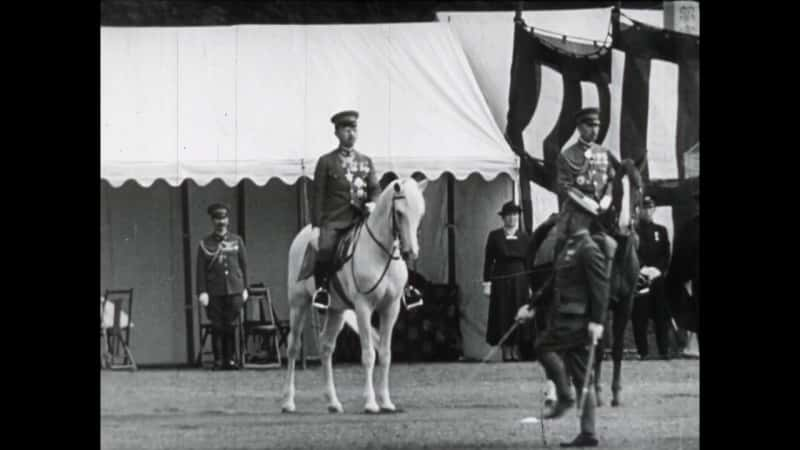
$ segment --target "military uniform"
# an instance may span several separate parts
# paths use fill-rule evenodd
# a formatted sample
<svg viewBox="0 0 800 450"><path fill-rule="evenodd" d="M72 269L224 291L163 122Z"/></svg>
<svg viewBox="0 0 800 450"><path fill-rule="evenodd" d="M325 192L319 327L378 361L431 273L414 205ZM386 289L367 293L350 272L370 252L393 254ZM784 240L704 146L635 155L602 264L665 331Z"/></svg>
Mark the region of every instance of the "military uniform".
<svg viewBox="0 0 800 450"><path fill-rule="evenodd" d="M632 320L635 342L638 352L643 359L648 353L647 331L649 319L653 318L656 341L659 353L663 357L668 357L669 349L669 337L670 317L669 308L665 294L664 275L667 271L670 255L670 243L666 228L651 221L642 220L637 224L636 231L639 238L639 244L638 255L641 267L649 266L656 268L663 274L653 280L649 288L649 292L636 296L633 307Z"/></svg>
<svg viewBox="0 0 800 450"><path fill-rule="evenodd" d="M579 139L576 143L562 151L557 161L557 178L559 202L563 205L566 195L566 190L570 187L575 188L599 202L605 195L611 195L611 183L619 167L619 163L610 150L595 143L587 143Z"/></svg>
<svg viewBox="0 0 800 450"><path fill-rule="evenodd" d="M581 193L600 205L604 206L600 212L600 222L607 228L607 232L614 234L615 230L615 225L609 209L611 200L614 178L621 165L610 150L593 142L586 142L581 139L561 152L557 160L557 183L556 190L560 207L559 220L557 225L558 239L556 250L560 250L566 238L566 230L569 217L576 207L574 203L566 201L568 192L572 189ZM595 108L584 108L576 114L576 122L593 121L599 124L599 111ZM609 205L602 205L605 201Z"/></svg>
<svg viewBox="0 0 800 450"><path fill-rule="evenodd" d="M314 206L312 216L312 225L319 228L319 238L315 276L318 288L325 286L337 243L342 235L360 218L365 216L364 208L367 202L375 202L380 192L374 165L369 157L353 149L348 157L342 149L338 148L322 156L317 163L314 176ZM358 115L355 111L347 111L333 115L332 122L338 126L354 126Z"/></svg>
<svg viewBox="0 0 800 450"><path fill-rule="evenodd" d="M555 273L550 286L553 290L555 297L549 325L542 335L537 338L535 349L549 379L555 383L558 400L557 408L561 408L560 414L574 403L569 384L570 377L578 393L582 391L582 385L587 374L591 341L588 329L589 322L601 325L605 323L609 299L609 260L595 241L604 236L592 237L587 229L581 229L568 237L554 264ZM597 445L595 434L595 393L590 389L582 412L580 424L581 433L576 440L564 446L582 445L591 446ZM536 307L535 302L545 296L533 296L530 307Z"/></svg>
<svg viewBox="0 0 800 450"><path fill-rule="evenodd" d="M229 366L235 351L235 324L244 302L243 293L247 286L247 257L244 243L241 237L229 232L222 236L216 233L210 234L200 241L197 252L196 271L197 279L196 288L198 294L207 293L210 298L206 311L212 326L212 346L214 353L215 365L225 367Z"/></svg>

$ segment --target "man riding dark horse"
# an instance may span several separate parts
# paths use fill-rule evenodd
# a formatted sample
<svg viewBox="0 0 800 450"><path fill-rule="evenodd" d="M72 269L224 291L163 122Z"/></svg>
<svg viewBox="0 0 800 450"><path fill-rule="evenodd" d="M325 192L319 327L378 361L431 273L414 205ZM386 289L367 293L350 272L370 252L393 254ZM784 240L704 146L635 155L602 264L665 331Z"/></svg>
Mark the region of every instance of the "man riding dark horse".
<svg viewBox="0 0 800 450"><path fill-rule="evenodd" d="M583 108L575 114L576 125L579 135L578 142L562 151L557 160L557 183L556 190L560 207L559 219L556 226L558 231L555 253L559 253L566 239L566 225L571 214L577 210L572 202L566 201L569 190L576 190L583 194L587 199L598 204L599 217L597 222L608 235L616 235L618 230L615 218L615 210L612 197L615 177L621 170L621 164L608 149L595 143L599 133L600 123L598 107Z"/></svg>
<svg viewBox="0 0 800 450"><path fill-rule="evenodd" d="M335 128L335 134L339 141L339 146L319 159L315 170L314 181L315 194L312 215L312 226L320 228L314 275L317 288L313 298L314 307L325 309L329 306L330 298L327 288L330 274L334 269L332 265L337 244L342 236L371 211L380 192L376 174L372 161L369 157L355 150L354 145L357 138L357 120L359 116L358 111L343 111L334 115L331 120Z"/></svg>

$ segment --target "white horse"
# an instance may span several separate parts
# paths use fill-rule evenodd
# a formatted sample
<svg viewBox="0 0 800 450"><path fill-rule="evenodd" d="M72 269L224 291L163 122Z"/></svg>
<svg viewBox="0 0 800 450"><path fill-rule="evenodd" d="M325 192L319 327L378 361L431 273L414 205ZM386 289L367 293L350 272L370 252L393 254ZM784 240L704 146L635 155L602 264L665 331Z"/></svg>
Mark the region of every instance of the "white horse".
<svg viewBox="0 0 800 450"><path fill-rule="evenodd" d="M344 293L352 303L355 311L366 378L364 391L365 403L364 410L368 413L388 412L396 409L389 396L389 371L391 360L391 336L400 308L400 299L407 281L408 270L402 254L416 260L419 252L417 229L425 211L423 192L427 185L427 180L419 183L412 179L392 181L380 195L373 210L352 242L352 258L334 275L341 283ZM313 277L297 282L306 249L310 241L316 249L319 230L309 225L301 230L290 245L288 273L288 298L290 309L290 331L287 348L287 380L282 412L295 412L295 363L300 351L300 336L315 288ZM337 396L333 380L332 359L337 337L344 324L342 302L336 289L330 289L331 300L320 336L320 356L325 379L325 395L329 412L342 412L343 408ZM378 343L373 342L371 319L373 311L378 311L380 321ZM376 343L378 354L379 371L377 401L373 381Z"/></svg>

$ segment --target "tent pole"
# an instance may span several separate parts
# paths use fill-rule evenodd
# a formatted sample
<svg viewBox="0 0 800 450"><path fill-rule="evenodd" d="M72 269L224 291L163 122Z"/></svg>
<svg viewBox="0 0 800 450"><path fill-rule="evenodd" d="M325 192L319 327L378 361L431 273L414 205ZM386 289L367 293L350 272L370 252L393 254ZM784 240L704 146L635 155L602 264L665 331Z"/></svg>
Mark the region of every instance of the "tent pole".
<svg viewBox="0 0 800 450"><path fill-rule="evenodd" d="M528 158L522 158L519 174L520 199L519 204L522 208L523 212L521 220L521 228L526 232L531 233L533 228L532 205L529 172L529 162Z"/></svg>
<svg viewBox="0 0 800 450"><path fill-rule="evenodd" d="M456 282L455 270L456 272L455 261L455 234L454 211L454 186L455 180L453 174L447 172L447 213L448 235L448 282L452 287Z"/></svg>
<svg viewBox="0 0 800 450"><path fill-rule="evenodd" d="M242 238L242 239L246 244L246 230L245 223L246 219L245 202L245 181L243 178L239 183L237 187L237 210L238 230L239 234Z"/></svg>
<svg viewBox="0 0 800 450"><path fill-rule="evenodd" d="M191 253L192 251L190 229L190 220L189 207L190 203L189 180L184 180L180 187L181 191L181 205L183 249L184 275L184 288L185 296L184 303L186 326L186 341L187 361L190 365L194 363L194 301L192 291L192 264Z"/></svg>

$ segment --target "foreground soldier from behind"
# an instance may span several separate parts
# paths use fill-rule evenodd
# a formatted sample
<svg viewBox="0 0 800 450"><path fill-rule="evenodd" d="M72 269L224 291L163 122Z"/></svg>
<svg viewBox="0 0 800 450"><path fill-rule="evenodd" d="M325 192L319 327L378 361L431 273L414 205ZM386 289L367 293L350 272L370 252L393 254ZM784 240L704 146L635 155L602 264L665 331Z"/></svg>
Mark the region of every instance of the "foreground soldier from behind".
<svg viewBox="0 0 800 450"><path fill-rule="evenodd" d="M198 300L206 308L208 318L212 325L212 346L215 370L238 370L233 358L235 351L235 324L243 304L247 299L247 258L244 243L241 237L228 231L229 219L229 208L221 204L212 204L208 209L214 228L213 232L200 241L198 249L196 267Z"/></svg>
<svg viewBox="0 0 800 450"><path fill-rule="evenodd" d="M567 239L555 262L555 271L552 283L548 283L543 289L551 289L556 297L551 325L537 340L535 348L548 379L556 384L557 402L544 419L554 419L560 417L575 404L569 383L570 377L579 397L588 371L590 347L596 344L602 336L608 306L609 284L608 260L606 254L594 240L589 231L597 217L598 204L575 191L569 191L567 200L575 207L566 224ZM595 414L596 400L594 390L589 388L580 419L580 434L570 443L561 443L561 447L593 447L598 445L595 428ZM528 320L533 317L533 309L544 295L533 296L530 304L519 308L517 320Z"/></svg>
<svg viewBox="0 0 800 450"><path fill-rule="evenodd" d="M357 138L357 121L359 114L355 111L342 111L331 118L335 134L339 141L339 146L319 159L315 168L314 183L315 194L312 215L312 226L319 227L318 252L314 275L317 288L313 298L314 307L327 310L330 301L327 289L336 247L341 237L359 220L370 213L380 193L375 170L371 159L353 148Z"/></svg>

